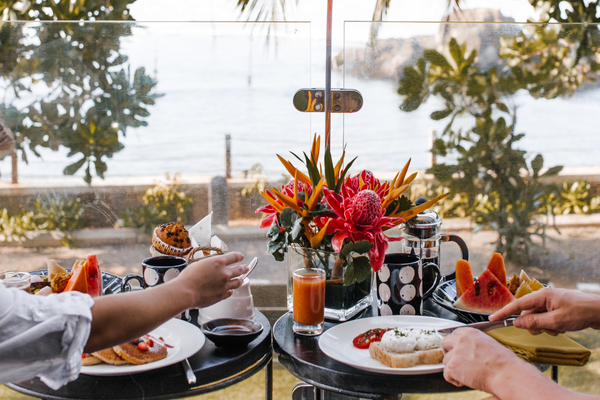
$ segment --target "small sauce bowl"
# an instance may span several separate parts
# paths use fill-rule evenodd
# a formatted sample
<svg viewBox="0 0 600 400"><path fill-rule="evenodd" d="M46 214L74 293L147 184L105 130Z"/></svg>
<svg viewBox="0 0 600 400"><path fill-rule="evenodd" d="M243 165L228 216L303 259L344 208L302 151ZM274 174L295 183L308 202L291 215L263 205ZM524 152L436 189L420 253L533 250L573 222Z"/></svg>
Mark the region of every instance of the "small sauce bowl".
<svg viewBox="0 0 600 400"><path fill-rule="evenodd" d="M250 319L232 318L221 318L212 320L201 325L201 330L209 340L210 340L218 347L224 346L231 347L236 347L245 346L259 336L263 330L263 325Z"/></svg>

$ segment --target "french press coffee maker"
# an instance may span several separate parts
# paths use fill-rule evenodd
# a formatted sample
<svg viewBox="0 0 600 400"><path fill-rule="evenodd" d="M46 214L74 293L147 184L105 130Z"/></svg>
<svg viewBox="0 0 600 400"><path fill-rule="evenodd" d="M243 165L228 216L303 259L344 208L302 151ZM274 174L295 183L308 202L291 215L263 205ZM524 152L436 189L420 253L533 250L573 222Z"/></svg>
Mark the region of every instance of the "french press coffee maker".
<svg viewBox="0 0 600 400"><path fill-rule="evenodd" d="M469 254L467 246L463 239L457 235L440 233L442 220L438 213L428 208L402 226L402 231L404 238L402 242L403 248L403 252L413 254L419 256L423 264L429 263L433 263L440 267L441 254L440 253L440 246L442 242L454 242L460 247L462 254L462 259L468 260ZM432 268L424 272L423 283L423 291L426 292L434 283L435 278ZM441 281L446 281L451 279L455 279L455 271L453 270L451 274L443 275ZM423 197L418 197L415 202L417 206L428 201Z"/></svg>

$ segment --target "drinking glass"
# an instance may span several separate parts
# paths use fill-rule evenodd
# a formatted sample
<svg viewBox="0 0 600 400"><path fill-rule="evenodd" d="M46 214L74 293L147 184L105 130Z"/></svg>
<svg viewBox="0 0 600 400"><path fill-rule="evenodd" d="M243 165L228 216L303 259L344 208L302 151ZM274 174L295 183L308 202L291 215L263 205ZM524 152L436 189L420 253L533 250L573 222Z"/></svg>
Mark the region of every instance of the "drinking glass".
<svg viewBox="0 0 600 400"><path fill-rule="evenodd" d="M26 272L14 271L9 271L5 272L0 272L0 284L4 284L8 288L14 288L18 289L23 290L29 293L30 289L30 274Z"/></svg>
<svg viewBox="0 0 600 400"><path fill-rule="evenodd" d="M325 271L321 269L307 268L301 268L293 271L293 330L296 334L310 336L320 335L324 329L325 288Z"/></svg>

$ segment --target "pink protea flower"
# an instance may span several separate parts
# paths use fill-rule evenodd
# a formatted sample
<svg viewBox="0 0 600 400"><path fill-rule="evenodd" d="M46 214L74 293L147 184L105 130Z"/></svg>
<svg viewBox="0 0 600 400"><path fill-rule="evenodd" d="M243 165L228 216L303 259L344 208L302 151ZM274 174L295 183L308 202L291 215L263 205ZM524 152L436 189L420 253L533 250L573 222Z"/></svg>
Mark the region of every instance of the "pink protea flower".
<svg viewBox="0 0 600 400"><path fill-rule="evenodd" d="M321 229L328 222L327 234L335 234L332 239L332 246L335 252L340 252L346 240L353 242L366 240L375 246L368 252L372 268L376 273L382 266L389 241L401 240L403 238L389 238L383 234L383 228L396 226L401 217L385 217L384 201L389 191L389 187L387 183L383 185L368 171L363 171L362 173L345 181L339 195L327 188L323 188L325 201L336 214L332 217L319 217L314 219Z"/></svg>

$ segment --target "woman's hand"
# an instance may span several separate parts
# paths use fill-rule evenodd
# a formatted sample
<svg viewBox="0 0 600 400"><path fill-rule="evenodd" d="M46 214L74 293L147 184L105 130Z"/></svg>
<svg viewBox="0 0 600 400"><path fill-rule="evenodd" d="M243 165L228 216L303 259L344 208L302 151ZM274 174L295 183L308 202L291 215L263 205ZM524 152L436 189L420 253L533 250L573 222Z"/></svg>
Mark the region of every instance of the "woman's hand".
<svg viewBox="0 0 600 400"><path fill-rule="evenodd" d="M478 389L494 395L489 399L534 400L559 399L579 399L578 395L572 393L561 387L546 377L534 366L520 359L511 351L497 342L490 336L478 330L470 328L461 328L456 330L442 341L442 347L444 354L444 378L449 382L457 386L466 386L474 389Z"/></svg>
<svg viewBox="0 0 600 400"><path fill-rule="evenodd" d="M209 306L230 296L233 290L242 285L241 275L248 271L247 265L229 266L244 260L242 253L229 253L225 255L211 257L193 263L186 267L178 277L166 283L141 291L108 296L101 296L94 299L95 303L91 310L92 314L92 323L90 335L84 352L90 352L107 348L127 341L145 334L171 318L190 308Z"/></svg>
<svg viewBox="0 0 600 400"><path fill-rule="evenodd" d="M515 300L504 307L489 317L490 321L502 320L522 312L520 316L514 322L515 326L526 329L533 334L544 332L554 335L568 331L575 331L591 327L597 330L600 325L600 296L583 293L571 290L545 288Z"/></svg>
<svg viewBox="0 0 600 400"><path fill-rule="evenodd" d="M193 304L189 308L197 307L201 308L209 306L231 296L233 290L239 288L243 283L241 277L248 269L247 265L229 266L242 261L244 257L241 253L234 252L219 256L213 256L204 260L197 261L192 263L182 271L181 275L173 282L184 287L183 290L187 290L193 293Z"/></svg>
<svg viewBox="0 0 600 400"><path fill-rule="evenodd" d="M507 366L522 362L514 354L491 337L481 331L470 328L460 328L442 340L442 349L444 353L444 379L456 386L465 386L496 394L493 390L493 379L498 371Z"/></svg>

